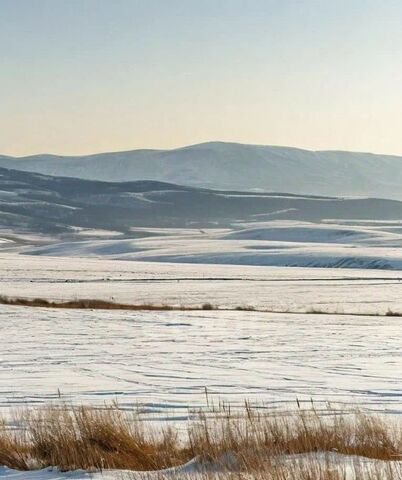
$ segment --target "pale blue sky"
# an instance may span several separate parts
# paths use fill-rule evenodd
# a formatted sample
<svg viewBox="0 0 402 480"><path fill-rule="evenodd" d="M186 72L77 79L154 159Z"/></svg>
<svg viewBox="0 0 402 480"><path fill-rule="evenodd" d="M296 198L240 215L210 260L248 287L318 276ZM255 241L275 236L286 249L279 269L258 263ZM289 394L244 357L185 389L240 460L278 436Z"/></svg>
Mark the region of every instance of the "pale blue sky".
<svg viewBox="0 0 402 480"><path fill-rule="evenodd" d="M74 154L137 148L167 148L210 140L219 140L299 146L314 149L348 149L402 154L402 2L397 0L0 0L0 153L20 155L43 152Z"/></svg>

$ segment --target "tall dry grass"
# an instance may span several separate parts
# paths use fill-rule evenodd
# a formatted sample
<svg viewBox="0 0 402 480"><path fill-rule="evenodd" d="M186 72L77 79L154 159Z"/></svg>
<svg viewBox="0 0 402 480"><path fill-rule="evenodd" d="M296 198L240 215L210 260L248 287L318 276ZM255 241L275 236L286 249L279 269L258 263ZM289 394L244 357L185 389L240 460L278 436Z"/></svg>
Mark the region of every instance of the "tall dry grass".
<svg viewBox="0 0 402 480"><path fill-rule="evenodd" d="M150 426L139 421L132 415L126 414L114 406L103 409L98 409L87 407L63 407L52 406L48 407L17 412L13 422L23 426L23 431L11 432L5 427L4 421L0 434L0 464L13 468L25 470L50 466L56 466L63 470L84 469L103 469L107 468L137 470L152 470L170 467L187 460L185 449L180 446L177 437L177 432L168 427L159 432L154 431Z"/></svg>
<svg viewBox="0 0 402 480"><path fill-rule="evenodd" d="M188 425L185 434L165 425L158 430L145 421L140 421L136 415L120 411L116 406L100 409L85 407L63 407L51 406L17 413L15 421L24 428L12 432L3 424L0 430L0 465L23 470L55 466L63 470L81 469L122 469L147 471L158 470L182 464L197 456L203 465L219 465L227 472L239 475L246 472L254 478L291 479L292 472L299 471L298 478L313 479L321 478L338 479L339 469L330 476L331 467L302 454L321 452L360 456L385 461L402 459L402 442L401 425L396 421L385 421L374 415L355 413L342 415L331 412L320 414L313 410L288 413L264 414L247 406L243 411L235 413L225 408L213 413L199 413ZM265 472L266 477L257 477Z"/></svg>
<svg viewBox="0 0 402 480"><path fill-rule="evenodd" d="M301 411L291 414L263 415L247 406L246 415L236 416L229 414L218 419L205 416L189 429L189 437L192 450L195 454L220 458L224 452L234 452L244 467L262 469L260 461L269 458L313 452L334 452L347 455L357 455L380 460L394 460L402 458L402 431L400 422L387 423L378 416L360 413L346 415L334 414L321 415L313 410L305 412Z"/></svg>

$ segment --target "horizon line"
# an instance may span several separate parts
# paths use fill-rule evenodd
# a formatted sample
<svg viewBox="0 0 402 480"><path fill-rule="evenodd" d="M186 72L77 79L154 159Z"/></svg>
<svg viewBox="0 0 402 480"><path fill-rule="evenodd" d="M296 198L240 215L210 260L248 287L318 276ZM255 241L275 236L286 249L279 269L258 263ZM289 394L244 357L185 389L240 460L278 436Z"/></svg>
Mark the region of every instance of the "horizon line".
<svg viewBox="0 0 402 480"><path fill-rule="evenodd" d="M12 155L0 153L0 158L5 157L17 160L27 159L40 156L58 157L67 158L75 158L95 156L100 155L119 154L143 151L146 152L166 152L184 149L211 144L220 144L235 145L253 147L260 147L297 150L314 153L346 153L393 157L402 157L402 154L392 154L360 150L349 150L337 148L320 149L316 149L301 147L275 144L245 143L236 141L210 140L168 148L138 148L119 150L110 150L79 154L64 154L44 152L36 153L25 155Z"/></svg>

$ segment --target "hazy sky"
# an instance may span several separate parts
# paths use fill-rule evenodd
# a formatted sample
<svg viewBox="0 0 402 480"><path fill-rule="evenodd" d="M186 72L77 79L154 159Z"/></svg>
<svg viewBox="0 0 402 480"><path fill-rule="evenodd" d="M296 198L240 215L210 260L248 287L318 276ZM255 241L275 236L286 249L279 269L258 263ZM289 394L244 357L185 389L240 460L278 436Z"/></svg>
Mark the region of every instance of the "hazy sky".
<svg viewBox="0 0 402 480"><path fill-rule="evenodd" d="M0 0L0 153L18 155L45 152L72 154L139 148L167 148L211 140L299 146L314 149L347 149L402 154L402 0Z"/></svg>

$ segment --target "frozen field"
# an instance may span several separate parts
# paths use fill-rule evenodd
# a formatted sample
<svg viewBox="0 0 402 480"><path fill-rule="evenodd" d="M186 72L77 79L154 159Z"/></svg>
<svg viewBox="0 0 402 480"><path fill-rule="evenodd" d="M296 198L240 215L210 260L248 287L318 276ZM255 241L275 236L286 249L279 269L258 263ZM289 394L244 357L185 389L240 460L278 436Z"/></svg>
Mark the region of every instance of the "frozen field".
<svg viewBox="0 0 402 480"><path fill-rule="evenodd" d="M396 270L305 268L196 264L116 260L103 257L85 258L18 255L4 251L0 256L0 295L42 297L50 299L95 298L133 303L171 304L192 306L208 302L224 307L252 305L261 309L278 310L285 313L271 313L236 311L153 312L69 310L0 306L0 412L7 417L12 409L55 402L102 405L115 401L124 409L140 408L145 418L178 422L185 421L191 409L205 406L207 388L210 401L226 400L233 405L242 405L245 399L269 409L296 408L296 399L309 406L312 399L316 408L326 408L327 402L347 408L356 407L394 414L402 414L402 353L400 346L402 331L401 317L339 315L335 313L384 313L390 310L402 312L402 274ZM24 474L0 467L0 477L6 479L38 479L91 478L86 472L41 471ZM105 479L128 478L128 472L112 472L96 473L94 478ZM312 308L334 313L323 315L305 314Z"/></svg>
<svg viewBox="0 0 402 480"><path fill-rule="evenodd" d="M127 302L184 305L190 306L210 302L222 307L253 306L260 309L279 310L284 313L269 313L246 311L151 312L44 309L0 305L0 412L7 416L13 408L56 402L102 405L115 401L124 409L140 408L146 418L179 422L187 419L190 409L206 406L205 387L210 401L226 400L233 405L242 405L245 399L269 409L296 408L296 399L309 406L312 399L316 408L326 408L327 402L347 408L356 407L393 414L402 414L402 317L351 315L341 313L385 313L389 309L402 312L402 273L391 270L307 268L143 262L95 258L72 258L20 255L3 251L0 257L0 295L55 299L94 298ZM24 474L0 467L0 478L40 479L91 478L86 472L40 471ZM102 479L128 478L127 472L103 472L92 477ZM324 315L305 314L311 308L332 312Z"/></svg>
<svg viewBox="0 0 402 480"><path fill-rule="evenodd" d="M117 399L121 406L130 408L139 402L155 413L187 412L187 408L205 405L205 386L216 400L220 398L236 403L245 399L278 407L297 399L353 403L378 410L402 412L402 353L400 347L402 327L400 318L353 317L329 315L296 315L249 312L146 312L59 310L2 306L0 312L0 400L3 408L24 404L57 401L60 391L62 400L97 404Z"/></svg>
<svg viewBox="0 0 402 480"><path fill-rule="evenodd" d="M205 404L204 387L214 396L241 403L245 398L278 406L297 398L357 403L375 409L402 411L402 354L400 347L402 324L400 317L372 317L341 315L314 315L302 313L312 308L333 312L385 313L388 309L402 311L402 276L397 271L204 265L134 262L98 259L35 257L3 253L0 258L0 294L5 295L56 299L95 298L136 303L195 305L210 302L223 307L250 305L260 308L301 313L218 312L150 312L61 310L0 306L0 400L3 407L58 400L59 390L63 400L98 404L116 399L125 407L144 402L153 411L172 411Z"/></svg>
<svg viewBox="0 0 402 480"><path fill-rule="evenodd" d="M108 260L101 258L72 258L31 256L2 253L0 257L0 294L9 296L40 297L51 299L96 298L132 303L148 303L182 305L198 305L208 302L225 307L252 305L258 308L302 312L314 308L331 312L385 313L389 309L402 312L402 272L386 270L303 268L224 265L204 265Z"/></svg>

